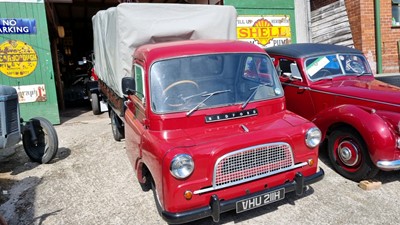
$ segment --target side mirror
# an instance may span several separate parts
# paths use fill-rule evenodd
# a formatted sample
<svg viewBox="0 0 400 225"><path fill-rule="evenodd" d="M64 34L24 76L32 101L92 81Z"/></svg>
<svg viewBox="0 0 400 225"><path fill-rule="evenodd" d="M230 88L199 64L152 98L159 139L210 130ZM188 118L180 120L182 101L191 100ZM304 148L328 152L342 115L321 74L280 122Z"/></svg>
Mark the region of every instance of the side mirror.
<svg viewBox="0 0 400 225"><path fill-rule="evenodd" d="M291 63L290 65L291 73L290 78L293 79L301 80L302 82L302 78L299 70L296 63Z"/></svg>
<svg viewBox="0 0 400 225"><path fill-rule="evenodd" d="M135 91L136 86L135 83L135 79L131 77L124 77L122 80L122 90L124 95L130 95L135 94L136 90Z"/></svg>

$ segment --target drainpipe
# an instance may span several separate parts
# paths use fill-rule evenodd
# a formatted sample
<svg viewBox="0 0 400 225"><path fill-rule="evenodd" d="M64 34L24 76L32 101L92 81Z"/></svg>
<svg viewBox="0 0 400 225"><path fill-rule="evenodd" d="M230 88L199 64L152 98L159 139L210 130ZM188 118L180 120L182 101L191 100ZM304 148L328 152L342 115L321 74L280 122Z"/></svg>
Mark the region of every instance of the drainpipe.
<svg viewBox="0 0 400 225"><path fill-rule="evenodd" d="M377 74L383 73L382 72L382 53L381 40L381 36L380 13L380 0L375 0L375 34L376 46L376 50L377 70Z"/></svg>
<svg viewBox="0 0 400 225"><path fill-rule="evenodd" d="M310 43L314 42L312 40L312 36L311 25L312 27L311 18L311 5L310 0L307 0L307 12L308 28L308 38L309 43Z"/></svg>

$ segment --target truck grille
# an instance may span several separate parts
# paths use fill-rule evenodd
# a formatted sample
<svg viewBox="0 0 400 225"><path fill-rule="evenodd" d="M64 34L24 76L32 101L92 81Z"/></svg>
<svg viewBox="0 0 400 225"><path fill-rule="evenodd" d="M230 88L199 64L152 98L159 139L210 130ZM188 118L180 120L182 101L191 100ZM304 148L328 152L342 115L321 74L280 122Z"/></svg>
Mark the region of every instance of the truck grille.
<svg viewBox="0 0 400 225"><path fill-rule="evenodd" d="M290 145L286 143L273 143L271 144L259 145L229 153L221 157L216 163L214 171L214 182L213 184L214 188L220 188L230 186L236 184L245 182L278 173L290 169L294 166L294 161Z"/></svg>

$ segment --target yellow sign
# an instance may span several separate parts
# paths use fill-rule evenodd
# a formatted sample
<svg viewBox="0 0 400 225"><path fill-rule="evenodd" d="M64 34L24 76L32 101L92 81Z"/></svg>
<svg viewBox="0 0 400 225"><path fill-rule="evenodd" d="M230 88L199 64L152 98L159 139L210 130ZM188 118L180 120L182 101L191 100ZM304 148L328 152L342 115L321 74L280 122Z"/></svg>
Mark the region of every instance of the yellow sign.
<svg viewBox="0 0 400 225"><path fill-rule="evenodd" d="M6 75L13 78L19 78L27 76L33 72L36 68L38 62L38 58L36 53L34 49L29 45L21 41L15 40L10 40L0 44L0 71Z"/></svg>
<svg viewBox="0 0 400 225"><path fill-rule="evenodd" d="M237 19L237 38L240 40L245 41L259 45L261 47L267 47L291 43L291 38L290 21L289 16L239 16Z"/></svg>

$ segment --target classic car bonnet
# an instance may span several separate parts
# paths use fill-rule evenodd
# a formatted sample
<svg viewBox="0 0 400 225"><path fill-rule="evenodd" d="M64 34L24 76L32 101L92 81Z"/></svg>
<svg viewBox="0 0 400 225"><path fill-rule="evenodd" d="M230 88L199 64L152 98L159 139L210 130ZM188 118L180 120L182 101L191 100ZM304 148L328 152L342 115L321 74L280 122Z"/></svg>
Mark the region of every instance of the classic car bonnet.
<svg viewBox="0 0 400 225"><path fill-rule="evenodd" d="M399 95L400 91L400 87L395 86L382 82L378 80L373 80L355 79L351 80L333 79L332 81L320 86L314 86L313 89L318 89L321 91L327 92L342 96L351 96L354 98L369 100L379 102L383 102L398 105L400 108L400 97Z"/></svg>

